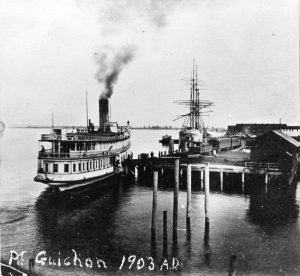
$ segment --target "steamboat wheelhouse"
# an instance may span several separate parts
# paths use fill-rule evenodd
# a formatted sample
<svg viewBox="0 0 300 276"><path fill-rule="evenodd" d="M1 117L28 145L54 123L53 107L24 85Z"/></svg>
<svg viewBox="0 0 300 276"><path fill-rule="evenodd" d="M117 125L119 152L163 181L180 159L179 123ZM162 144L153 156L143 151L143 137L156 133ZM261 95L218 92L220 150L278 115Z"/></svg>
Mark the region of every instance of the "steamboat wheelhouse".
<svg viewBox="0 0 300 276"><path fill-rule="evenodd" d="M41 149L38 156L38 172L35 181L40 182L57 187L61 190L82 186L94 183L102 179L107 178L116 174L120 171L120 164L127 158L130 153L130 139L131 135L129 123L125 126L120 126L116 123L109 122L109 104L108 99L99 99L99 128L96 130L91 122L87 128L78 128L64 129L60 128L52 129L52 134L42 134L39 141Z"/></svg>

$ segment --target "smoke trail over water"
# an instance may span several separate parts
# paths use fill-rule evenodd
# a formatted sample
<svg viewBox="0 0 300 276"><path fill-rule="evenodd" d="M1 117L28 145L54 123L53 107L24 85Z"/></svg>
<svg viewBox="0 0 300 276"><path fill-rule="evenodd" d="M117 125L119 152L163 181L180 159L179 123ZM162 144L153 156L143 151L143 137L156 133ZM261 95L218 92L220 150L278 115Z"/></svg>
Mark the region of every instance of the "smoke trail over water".
<svg viewBox="0 0 300 276"><path fill-rule="evenodd" d="M111 97L113 93L113 89L124 66L130 62L133 59L135 51L135 47L131 46L121 47L119 50L114 49L114 50L110 49L107 47L98 53L95 53L96 62L98 63L99 67L97 72L96 77L99 83L104 86L101 94L99 99L107 99Z"/></svg>
<svg viewBox="0 0 300 276"><path fill-rule="evenodd" d="M182 0L149 0L145 1L131 0L117 0L112 2L107 2L99 9L102 39L110 46L104 46L95 54L95 58L98 65L98 69L96 75L97 80L103 88L100 98L107 99L111 97L114 91L114 87L122 70L135 56L135 49L141 47L141 41L145 40L143 33L145 29L150 32L154 29L154 33L167 25L167 16L171 14L174 9ZM122 26L126 25L128 29L125 38ZM128 46L127 43L128 36L130 36L131 42L134 46ZM126 45L123 47L119 47L115 45Z"/></svg>

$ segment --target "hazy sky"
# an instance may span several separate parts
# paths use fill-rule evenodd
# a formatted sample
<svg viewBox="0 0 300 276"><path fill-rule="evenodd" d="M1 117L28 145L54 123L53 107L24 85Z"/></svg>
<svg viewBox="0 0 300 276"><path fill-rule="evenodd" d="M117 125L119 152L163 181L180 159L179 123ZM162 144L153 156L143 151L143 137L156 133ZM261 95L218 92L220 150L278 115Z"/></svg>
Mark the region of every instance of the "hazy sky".
<svg viewBox="0 0 300 276"><path fill-rule="evenodd" d="M85 88L87 80L88 92L89 114L93 122L98 124L98 99L105 86L97 81L96 74L100 70L109 70L115 59L125 49L130 49L132 58L122 67L111 98L112 120L124 123L129 119L133 125L180 125L181 121L175 122L171 121L179 114L183 114L186 110L172 102L189 97L189 88L183 79L190 76L193 59L197 61L199 78L207 85L208 90L202 92L201 96L214 102L213 113L204 120L210 125L224 126L241 122L269 123L281 121L291 124L299 124L299 62L298 11L297 0L185 0L181 1L153 0L114 1L110 0L66 0L62 1L0 0L0 86L1 92L0 117L7 125L34 124L51 124L51 108L54 112L56 124L85 124ZM99 68L99 58L107 55L107 61L102 64L105 68Z"/></svg>

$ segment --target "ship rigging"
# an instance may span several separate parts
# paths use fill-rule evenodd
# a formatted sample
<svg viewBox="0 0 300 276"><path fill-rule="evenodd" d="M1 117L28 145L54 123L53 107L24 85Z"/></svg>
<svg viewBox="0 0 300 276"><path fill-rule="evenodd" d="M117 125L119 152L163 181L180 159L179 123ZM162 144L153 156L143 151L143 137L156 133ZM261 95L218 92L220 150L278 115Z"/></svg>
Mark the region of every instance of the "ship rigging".
<svg viewBox="0 0 300 276"><path fill-rule="evenodd" d="M204 122L202 116L207 116L212 110L204 110L213 105L212 101L206 100L200 100L200 90L206 90L204 83L200 80L198 80L197 66L193 65L192 75L191 78L187 79L187 82L190 86L190 100L176 100L174 103L188 107L189 111L187 114L178 115L175 120L181 119L185 117L184 126L191 129L205 129Z"/></svg>
<svg viewBox="0 0 300 276"><path fill-rule="evenodd" d="M179 133L179 150L186 151L196 146L202 148L200 151L203 152L204 148L208 145L206 138L209 136L204 125L203 116L208 116L208 112L209 113L213 111L207 109L212 106L213 102L208 100L204 100L200 99L200 90L206 90L204 83L200 80L198 78L197 66L193 62L193 68L191 76L187 81L190 86L190 98L187 100L176 100L174 103L187 107L190 111L186 114L178 115L177 118L173 121L184 118L184 123L182 128Z"/></svg>

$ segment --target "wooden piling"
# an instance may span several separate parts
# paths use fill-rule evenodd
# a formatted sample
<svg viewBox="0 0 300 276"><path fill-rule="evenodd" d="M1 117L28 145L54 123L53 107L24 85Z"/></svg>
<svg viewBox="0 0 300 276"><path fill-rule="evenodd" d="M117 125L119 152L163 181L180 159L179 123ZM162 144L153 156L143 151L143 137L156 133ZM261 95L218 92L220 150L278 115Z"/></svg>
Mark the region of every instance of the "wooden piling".
<svg viewBox="0 0 300 276"><path fill-rule="evenodd" d="M206 222L205 224L204 235L204 244L207 248L209 245L209 223Z"/></svg>
<svg viewBox="0 0 300 276"><path fill-rule="evenodd" d="M203 174L204 174L202 170L200 172L200 180L201 190L203 190Z"/></svg>
<svg viewBox="0 0 300 276"><path fill-rule="evenodd" d="M205 191L205 223L208 224L209 222L209 192L210 186L209 188L210 183L209 174L209 163L207 163L207 165L205 167L205 183L204 187Z"/></svg>
<svg viewBox="0 0 300 276"><path fill-rule="evenodd" d="M35 258L33 255L30 259L29 257L28 265L29 269L29 275L34 275L35 260ZM25 273L21 275L26 275Z"/></svg>
<svg viewBox="0 0 300 276"><path fill-rule="evenodd" d="M179 188L182 187L183 183L182 176L183 178L183 171L184 170L180 169L180 173L179 184Z"/></svg>
<svg viewBox="0 0 300 276"><path fill-rule="evenodd" d="M0 275L2 275L2 270L1 266L2 258L1 260L2 254L2 223L0 223Z"/></svg>
<svg viewBox="0 0 300 276"><path fill-rule="evenodd" d="M220 172L220 191L223 192L223 172Z"/></svg>
<svg viewBox="0 0 300 276"><path fill-rule="evenodd" d="M167 211L163 211L163 256L167 256L167 246L168 248L167 241L168 237L167 230Z"/></svg>
<svg viewBox="0 0 300 276"><path fill-rule="evenodd" d="M245 175L246 174L242 173L242 194L244 194L244 189L245 183L244 178L245 180Z"/></svg>
<svg viewBox="0 0 300 276"><path fill-rule="evenodd" d="M176 243L177 241L177 237L178 219L178 201L179 183L179 159L176 159L174 162L174 192L173 211L173 242Z"/></svg>
<svg viewBox="0 0 300 276"><path fill-rule="evenodd" d="M230 261L228 273L229 276L235 276L236 274L237 258L237 256L236 255L232 255L231 257L230 255Z"/></svg>
<svg viewBox="0 0 300 276"><path fill-rule="evenodd" d="M136 165L134 171L135 169L135 178L138 179L138 167Z"/></svg>
<svg viewBox="0 0 300 276"><path fill-rule="evenodd" d="M265 193L269 192L268 191L268 176L266 173L265 178Z"/></svg>
<svg viewBox="0 0 300 276"><path fill-rule="evenodd" d="M268 174L266 174L265 177L265 193L269 192L268 191Z"/></svg>
<svg viewBox="0 0 300 276"><path fill-rule="evenodd" d="M169 154L172 154L174 151L174 140L172 139L170 139L169 144Z"/></svg>
<svg viewBox="0 0 300 276"><path fill-rule="evenodd" d="M187 167L187 199L186 216L186 225L188 232L190 229L190 221L191 203L191 170L191 164L188 164Z"/></svg>
<svg viewBox="0 0 300 276"><path fill-rule="evenodd" d="M152 213L151 231L151 236L152 240L155 240L156 238L156 218L157 202L157 198L158 180L158 171L154 171L153 174L153 196Z"/></svg>
<svg viewBox="0 0 300 276"><path fill-rule="evenodd" d="M147 167L145 166L143 166L142 173L142 183L144 186L147 180L146 176L147 174L146 175L147 171Z"/></svg>
<svg viewBox="0 0 300 276"><path fill-rule="evenodd" d="M161 168L160 182L160 186L161 184L163 187L164 183L164 170L165 169Z"/></svg>

